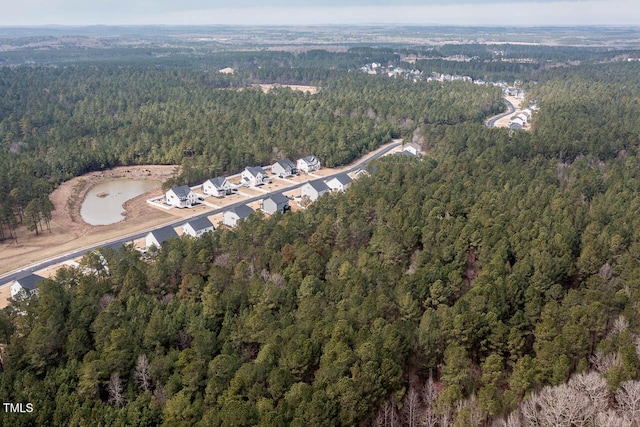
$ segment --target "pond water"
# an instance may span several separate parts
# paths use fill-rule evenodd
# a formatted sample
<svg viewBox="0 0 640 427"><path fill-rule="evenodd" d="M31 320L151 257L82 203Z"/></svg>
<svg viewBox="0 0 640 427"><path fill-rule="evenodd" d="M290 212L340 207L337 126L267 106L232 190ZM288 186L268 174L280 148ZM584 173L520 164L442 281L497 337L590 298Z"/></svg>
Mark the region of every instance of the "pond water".
<svg viewBox="0 0 640 427"><path fill-rule="evenodd" d="M120 179L104 182L96 185L88 191L82 203L80 212L84 221L92 225L106 225L116 223L124 219L123 215L125 211L123 205L126 201L146 192L161 187L161 181L143 180Z"/></svg>

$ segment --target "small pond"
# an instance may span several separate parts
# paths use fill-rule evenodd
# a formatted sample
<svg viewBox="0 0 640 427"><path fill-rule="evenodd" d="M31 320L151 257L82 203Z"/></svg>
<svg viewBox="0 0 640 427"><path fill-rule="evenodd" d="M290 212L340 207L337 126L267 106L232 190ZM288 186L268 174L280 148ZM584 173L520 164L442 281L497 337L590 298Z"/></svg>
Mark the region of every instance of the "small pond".
<svg viewBox="0 0 640 427"><path fill-rule="evenodd" d="M86 223L93 225L106 225L116 223L123 220L125 211L123 205L126 201L138 196L148 191L159 188L161 185L160 181L146 180L121 179L104 182L96 185L88 191L83 201L80 212L83 219Z"/></svg>

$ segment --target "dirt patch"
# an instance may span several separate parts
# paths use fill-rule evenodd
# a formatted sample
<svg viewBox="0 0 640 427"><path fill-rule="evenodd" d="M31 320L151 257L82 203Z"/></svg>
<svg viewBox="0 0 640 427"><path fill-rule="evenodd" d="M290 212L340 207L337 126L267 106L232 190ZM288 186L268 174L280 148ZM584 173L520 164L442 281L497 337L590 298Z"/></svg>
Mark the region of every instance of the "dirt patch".
<svg viewBox="0 0 640 427"><path fill-rule="evenodd" d="M264 93L265 93L274 88L287 87L298 91L307 92L313 95L319 92L320 88L314 86L294 85L272 84L257 84L256 86L261 88Z"/></svg>
<svg viewBox="0 0 640 427"><path fill-rule="evenodd" d="M175 173L175 166L152 165L154 166L142 166L120 167L98 172L94 172L69 180L61 185L49 196L56 209L52 212L51 231L46 230L38 235L22 227L17 230L18 241L7 241L0 243L0 274L25 266L33 262L131 233L168 221L171 216L149 206L146 202L147 198L163 194L160 190L153 190L128 201L123 205L126 211L124 221L109 225L95 226L85 223L80 216L80 208L87 191L100 182L123 178L165 181Z"/></svg>

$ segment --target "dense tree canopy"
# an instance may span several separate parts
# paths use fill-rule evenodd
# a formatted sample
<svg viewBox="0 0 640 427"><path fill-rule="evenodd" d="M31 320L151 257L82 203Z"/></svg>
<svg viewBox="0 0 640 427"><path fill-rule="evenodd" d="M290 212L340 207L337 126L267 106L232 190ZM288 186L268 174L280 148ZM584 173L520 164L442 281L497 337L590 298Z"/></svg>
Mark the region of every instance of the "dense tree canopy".
<svg viewBox="0 0 640 427"><path fill-rule="evenodd" d="M0 314L0 340L5 346L0 392L6 401L34 403L34 413L4 416L3 425L82 425L100 420L103 425L304 426L434 422L428 425L486 425L512 412L524 397L548 385L533 401L557 392L572 374L598 367L607 386L606 396L628 396L640 369L637 349L640 239L636 204L640 202L640 169L637 64L607 64L599 74L589 67L549 72L530 92L540 105L532 133L486 128L479 121L495 107L493 94L471 85L425 85L346 74L327 81L320 95L310 96L283 89L267 95L257 91L199 90L176 82L205 74L158 74L171 96L149 90L157 98L138 104L107 103L96 117L138 134L132 140L109 133L102 140L91 126L82 146L95 139L95 155L109 142L109 154L126 161L180 158L190 149L194 160L228 157L219 167L233 169L243 162L268 160L276 147L286 156L312 149L338 163L350 160L391 136L412 134L431 150L422 160L393 155L372 165L372 176L356 181L345 194L326 194L304 211L266 217L256 213L234 231L222 230L199 239L184 238L167 241L153 259L143 261L132 248L103 251L110 269L63 270L41 285L37 298L16 303ZM18 153L45 150L37 126ZM233 125L221 130L211 123L240 123L252 137L244 148ZM209 139L189 132L193 123L211 132ZM145 133L153 142L174 138L175 145L143 144ZM72 69L55 73L104 73L109 88L108 72ZM85 99L86 108L97 108L99 96ZM124 71L132 81L145 82L131 70ZM50 71L35 70L36 82ZM58 125L44 121L47 134ZM194 113L182 115L180 105ZM82 263L94 265L89 254ZM5 130L14 121L3 119Z"/></svg>

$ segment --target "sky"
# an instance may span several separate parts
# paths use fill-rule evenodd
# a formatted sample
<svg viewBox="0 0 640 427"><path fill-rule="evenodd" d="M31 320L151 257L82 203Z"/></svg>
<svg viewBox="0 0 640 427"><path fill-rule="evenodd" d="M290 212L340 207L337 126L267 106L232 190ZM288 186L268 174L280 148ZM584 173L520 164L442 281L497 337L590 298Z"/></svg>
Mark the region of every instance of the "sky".
<svg viewBox="0 0 640 427"><path fill-rule="evenodd" d="M208 25L226 24L233 25L304 25L349 24L499 25L640 25L640 0L398 0L165 0L0 0L0 26L59 25Z"/></svg>

